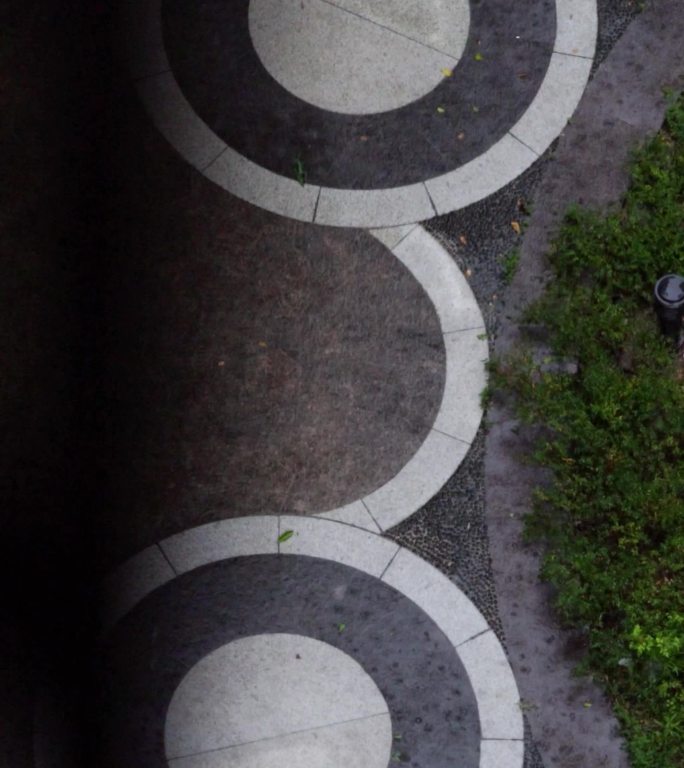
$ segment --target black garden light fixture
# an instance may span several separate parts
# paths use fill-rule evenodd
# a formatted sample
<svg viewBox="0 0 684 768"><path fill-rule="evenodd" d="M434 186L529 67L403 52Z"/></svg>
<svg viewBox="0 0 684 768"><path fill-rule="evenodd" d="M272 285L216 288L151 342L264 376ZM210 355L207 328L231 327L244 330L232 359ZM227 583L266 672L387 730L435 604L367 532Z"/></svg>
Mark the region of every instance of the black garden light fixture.
<svg viewBox="0 0 684 768"><path fill-rule="evenodd" d="M655 285L654 293L655 299L655 308L663 335L670 337L675 344L679 346L679 336L681 331L684 314L684 278L680 275L663 275Z"/></svg>
<svg viewBox="0 0 684 768"><path fill-rule="evenodd" d="M654 291L655 301L655 307L663 334L673 340L674 344L678 346L684 312L684 277L676 274L669 274L660 278L656 283Z"/></svg>

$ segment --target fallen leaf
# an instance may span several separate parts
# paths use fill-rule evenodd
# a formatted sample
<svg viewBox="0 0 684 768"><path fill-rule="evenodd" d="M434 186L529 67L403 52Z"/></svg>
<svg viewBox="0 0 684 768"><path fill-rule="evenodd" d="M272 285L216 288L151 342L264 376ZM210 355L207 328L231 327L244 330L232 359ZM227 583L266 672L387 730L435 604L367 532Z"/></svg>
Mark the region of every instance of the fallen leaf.
<svg viewBox="0 0 684 768"><path fill-rule="evenodd" d="M445 113L445 108L441 106L438 106L436 111L441 114Z"/></svg>
<svg viewBox="0 0 684 768"><path fill-rule="evenodd" d="M222 360L218 362L218 367L223 367L225 364L226 363Z"/></svg>
<svg viewBox="0 0 684 768"><path fill-rule="evenodd" d="M278 537L277 542L282 543L288 540L294 535L294 531L292 530L286 530Z"/></svg>
<svg viewBox="0 0 684 768"><path fill-rule="evenodd" d="M485 58L484 57L482 53L478 51L474 56L475 61L481 61Z"/></svg>
<svg viewBox="0 0 684 768"><path fill-rule="evenodd" d="M518 221L512 221L511 224L512 229L514 230L517 235L521 235L521 227Z"/></svg>
<svg viewBox="0 0 684 768"><path fill-rule="evenodd" d="M361 135L359 138L360 141L365 142L367 141L369 137L366 135Z"/></svg>
<svg viewBox="0 0 684 768"><path fill-rule="evenodd" d="M441 68L441 72L444 77L451 77L453 73L454 72L450 69L446 68Z"/></svg>
<svg viewBox="0 0 684 768"><path fill-rule="evenodd" d="M464 139L465 135L466 134L462 131L457 134L457 139L462 141Z"/></svg>
<svg viewBox="0 0 684 768"><path fill-rule="evenodd" d="M472 107L472 111L475 113L478 113L480 111L478 106L473 105Z"/></svg>
<svg viewBox="0 0 684 768"><path fill-rule="evenodd" d="M264 341L259 341L258 344L258 346L262 348L266 348L267 347L267 343Z"/></svg>
<svg viewBox="0 0 684 768"><path fill-rule="evenodd" d="M472 274L472 270L470 269L466 269L465 271L465 275L468 279Z"/></svg>
<svg viewBox="0 0 684 768"><path fill-rule="evenodd" d="M586 708L591 708L592 704L591 702L587 701L586 700L583 704L583 707Z"/></svg>
<svg viewBox="0 0 684 768"><path fill-rule="evenodd" d="M459 237L459 241L463 246L467 245L467 237L463 234L462 233Z"/></svg>
<svg viewBox="0 0 684 768"><path fill-rule="evenodd" d="M338 624L338 630L340 633L344 631L346 629L346 625L345 623L342 623Z"/></svg>

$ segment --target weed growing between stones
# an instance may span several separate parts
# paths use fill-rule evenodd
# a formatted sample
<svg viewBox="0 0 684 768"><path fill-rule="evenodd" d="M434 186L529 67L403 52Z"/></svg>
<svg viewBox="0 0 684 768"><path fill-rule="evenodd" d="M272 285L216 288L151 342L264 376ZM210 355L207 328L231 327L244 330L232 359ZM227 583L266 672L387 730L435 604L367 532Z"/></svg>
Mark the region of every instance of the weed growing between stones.
<svg viewBox="0 0 684 768"><path fill-rule="evenodd" d="M518 248L514 248L507 254L506 254L502 260L502 274L503 280L506 285L510 285L517 271L519 263L520 252Z"/></svg>

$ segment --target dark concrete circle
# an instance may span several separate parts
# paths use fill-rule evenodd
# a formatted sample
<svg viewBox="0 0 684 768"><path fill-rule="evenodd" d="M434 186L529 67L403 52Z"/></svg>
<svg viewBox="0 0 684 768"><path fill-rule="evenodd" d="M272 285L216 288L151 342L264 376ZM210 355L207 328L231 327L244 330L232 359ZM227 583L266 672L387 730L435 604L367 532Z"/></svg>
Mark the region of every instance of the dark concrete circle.
<svg viewBox="0 0 684 768"><path fill-rule="evenodd" d="M165 768L164 733L166 709L183 676L203 657L234 639L270 632L300 634L320 640L353 657L373 679L389 706L396 748L403 762L417 768L452 768L456 761L461 768L478 768L480 735L477 703L466 673L452 645L428 615L400 593L378 579L338 563L308 557L271 555L245 557L219 562L188 572L150 594L116 625L104 646L100 689L104 728L100 737L101 753L98 764L106 768Z"/></svg>
<svg viewBox="0 0 684 768"><path fill-rule="evenodd" d="M220 223L196 233L187 267L167 258L165 250L151 247L144 261L109 282L113 347L108 349L105 382L112 439L107 456L105 506L100 514L110 539L121 540L120 557L161 537L209 521L240 515L278 513L313 514L340 507L371 493L397 475L424 442L439 409L445 385L445 349L438 316L425 290L395 256L368 232L318 227L292 222L237 201L221 213Z"/></svg>
<svg viewBox="0 0 684 768"><path fill-rule="evenodd" d="M322 110L290 94L266 71L252 45L248 27L248 0L164 0L162 14L165 44L173 72L187 100L212 131L243 156L282 176L293 178L295 159L302 162L309 184L351 189L379 189L423 181L453 170L480 155L505 135L531 103L546 73L556 36L555 0L473 0L468 44L451 77L420 99L404 107L375 115L348 115Z"/></svg>

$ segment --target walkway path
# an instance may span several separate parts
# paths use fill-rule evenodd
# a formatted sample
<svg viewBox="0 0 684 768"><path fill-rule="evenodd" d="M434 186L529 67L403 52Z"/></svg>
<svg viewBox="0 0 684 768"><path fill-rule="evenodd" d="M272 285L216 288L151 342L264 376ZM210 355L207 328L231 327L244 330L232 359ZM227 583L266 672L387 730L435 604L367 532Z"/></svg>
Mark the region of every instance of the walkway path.
<svg viewBox="0 0 684 768"><path fill-rule="evenodd" d="M377 7L363 0L232 3L146 0L125 5L119 33L132 81L151 121L179 155L170 156L143 117L138 124L142 168L167 167L171 172L140 179L158 199L149 232L130 237L136 269L111 287L112 337L106 340L106 376L114 435L106 463L109 477L102 519L102 556L120 563L107 578L102 645L103 766L177 766L181 768L384 765L520 768L536 759L525 735L516 681L492 620L467 597L467 588L383 534L418 511L448 482L468 454L480 426L487 343L483 315L466 278L448 253L418 222L476 203L515 179L545 153L577 106L590 73L596 35L595 0L430 2L421 11L400 0ZM198 209L174 211L171 189L183 189ZM181 234L170 255L162 246L165 227Z"/></svg>

